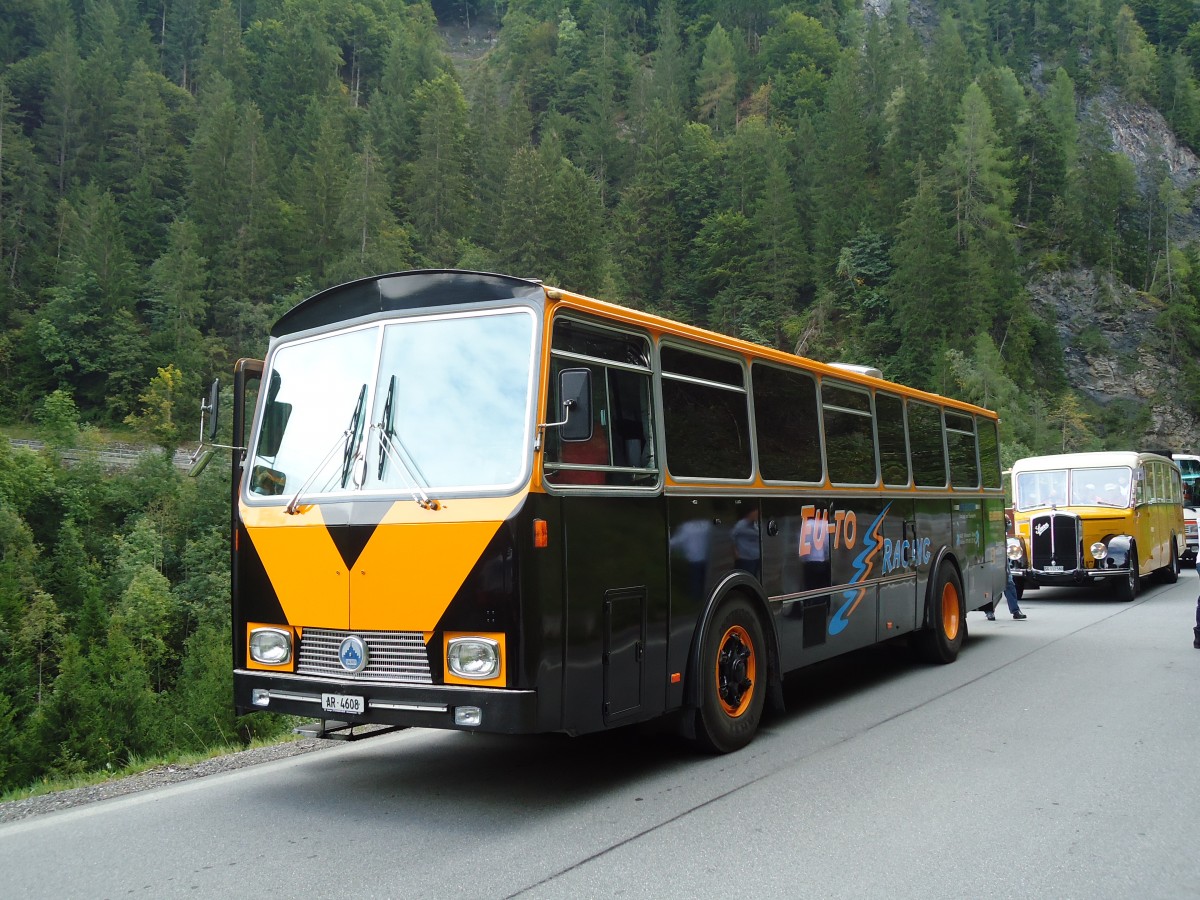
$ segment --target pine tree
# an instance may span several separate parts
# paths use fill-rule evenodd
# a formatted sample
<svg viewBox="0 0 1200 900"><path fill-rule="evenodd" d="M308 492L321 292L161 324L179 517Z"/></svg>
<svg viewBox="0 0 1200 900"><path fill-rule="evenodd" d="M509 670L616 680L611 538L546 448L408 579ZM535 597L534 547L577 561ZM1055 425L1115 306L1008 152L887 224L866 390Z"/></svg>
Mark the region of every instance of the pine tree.
<svg viewBox="0 0 1200 900"><path fill-rule="evenodd" d="M735 110L737 99L737 73L732 43L726 30L718 22L705 40L702 62L696 78L697 101L696 114L699 121L708 123L717 134L731 131L735 123Z"/></svg>
<svg viewBox="0 0 1200 900"><path fill-rule="evenodd" d="M1011 226L1009 212L1013 198L1012 188L1007 176L1008 165L1005 151L998 143L990 107L978 83L972 83L963 95L959 124L955 126L955 140L943 157L943 176L951 196L958 245L964 249L990 234L1006 234Z"/></svg>
<svg viewBox="0 0 1200 900"><path fill-rule="evenodd" d="M657 101L668 115L680 118L690 106L686 56L680 36L680 18L676 0L664 0L659 5L655 20L656 47L652 54L653 78L651 93L653 101Z"/></svg>
<svg viewBox="0 0 1200 900"><path fill-rule="evenodd" d="M936 183L919 165L916 172L916 193L906 205L906 216L900 224L892 253L893 272L888 284L888 292L893 309L892 318L899 326L901 344L895 363L895 377L909 384L930 388L938 358L950 331L962 331L960 281L954 227L940 206Z"/></svg>
<svg viewBox="0 0 1200 900"><path fill-rule="evenodd" d="M73 28L68 26L60 30L48 51L49 63L51 67L51 81L43 115L43 123L38 132L39 144L53 174L58 195L64 195L74 179L83 137L84 98L82 64Z"/></svg>
<svg viewBox="0 0 1200 900"><path fill-rule="evenodd" d="M402 270L413 265L415 256L410 239L410 233L397 222L390 208L391 191L386 179L386 170L368 133L364 138L360 152L352 159L347 176L345 197L339 222L345 254L330 270L331 280L340 282L378 272Z"/></svg>
<svg viewBox="0 0 1200 900"><path fill-rule="evenodd" d="M39 242L44 223L43 218L49 203L44 166L37 158L33 143L25 134L20 122L18 103L10 90L6 79L0 77L0 323L7 323L15 294L23 280L22 276L34 261L34 247Z"/></svg>
<svg viewBox="0 0 1200 900"><path fill-rule="evenodd" d="M765 302L758 308L753 326L756 333L754 339L784 349L791 349L786 334L789 321L796 313L802 285L807 275L806 243L796 198L782 152L769 158L761 193L754 207L751 220L756 232L755 253L755 283Z"/></svg>
<svg viewBox="0 0 1200 900"><path fill-rule="evenodd" d="M307 138L292 162L290 176L290 197L292 204L302 212L296 261L301 269L311 271L318 284L327 283L327 268L345 252L338 226L345 202L350 168L346 153L347 120L339 96L330 96L311 102L302 132Z"/></svg>
<svg viewBox="0 0 1200 900"><path fill-rule="evenodd" d="M845 53L830 81L823 114L817 123L817 165L821 174L814 197L815 215L814 233L815 263L818 278L830 278L840 250L862 225L869 222L872 213L868 188L869 151L862 102L862 92L853 56Z"/></svg>
<svg viewBox="0 0 1200 900"><path fill-rule="evenodd" d="M206 26L205 37L196 66L195 81L198 90L205 88L212 77L219 76L232 85L236 96L244 100L249 90L249 71L252 61L243 41L238 11L229 0L217 0Z"/></svg>
<svg viewBox="0 0 1200 900"><path fill-rule="evenodd" d="M618 269L619 292L623 301L637 307L665 311L669 307L686 241L676 209L675 172L678 162L678 122L661 102L656 101L638 123L638 154L634 177L622 193L613 213L611 228L614 264Z"/></svg>
<svg viewBox="0 0 1200 900"><path fill-rule="evenodd" d="M449 75L441 75L416 90L413 100L418 119L417 156L413 164L407 207L412 222L428 242L427 249L448 244L448 236L463 234L468 230L470 206L470 162L468 154L467 110L465 98L456 80ZM443 265L453 264L454 258L443 256L436 261Z"/></svg>
<svg viewBox="0 0 1200 900"><path fill-rule="evenodd" d="M121 215L138 265L147 266L165 249L169 223L182 203L187 185L186 141L193 123L194 100L191 96L148 68L141 60L135 60L114 115L111 160L114 195L120 199Z"/></svg>
<svg viewBox="0 0 1200 900"><path fill-rule="evenodd" d="M812 113L819 107L825 92L826 84L841 56L837 40L817 19L794 10L774 24L763 37L760 58L764 76L770 80L772 105L780 110L789 121L794 121L800 112Z"/></svg>
<svg viewBox="0 0 1200 900"><path fill-rule="evenodd" d="M1118 12L1113 28L1113 47L1116 75L1125 96L1134 101L1153 97L1158 63L1155 47L1148 42L1144 31L1127 5L1122 7Z"/></svg>

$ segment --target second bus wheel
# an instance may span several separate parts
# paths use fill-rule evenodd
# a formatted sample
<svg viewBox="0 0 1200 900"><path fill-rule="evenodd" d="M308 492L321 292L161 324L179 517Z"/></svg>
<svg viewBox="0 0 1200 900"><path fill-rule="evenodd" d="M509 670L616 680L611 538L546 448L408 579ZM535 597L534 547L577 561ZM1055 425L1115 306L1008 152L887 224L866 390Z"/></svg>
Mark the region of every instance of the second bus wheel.
<svg viewBox="0 0 1200 900"><path fill-rule="evenodd" d="M1115 584L1115 593L1118 601L1129 602L1134 600L1140 590L1140 583L1139 562L1135 545L1130 549L1128 561L1129 571L1125 576L1117 580Z"/></svg>
<svg viewBox="0 0 1200 900"><path fill-rule="evenodd" d="M751 605L741 597L731 597L722 602L708 628L701 655L699 676L702 681L702 700L698 715L697 740L708 750L720 753L732 752L748 744L755 734L764 708L767 684L767 661L761 624Z"/></svg>
<svg viewBox="0 0 1200 900"><path fill-rule="evenodd" d="M930 585L927 627L918 634L916 647L920 656L929 662L946 664L955 661L964 640L966 627L964 598L961 580L955 567L946 561L938 567L936 576Z"/></svg>

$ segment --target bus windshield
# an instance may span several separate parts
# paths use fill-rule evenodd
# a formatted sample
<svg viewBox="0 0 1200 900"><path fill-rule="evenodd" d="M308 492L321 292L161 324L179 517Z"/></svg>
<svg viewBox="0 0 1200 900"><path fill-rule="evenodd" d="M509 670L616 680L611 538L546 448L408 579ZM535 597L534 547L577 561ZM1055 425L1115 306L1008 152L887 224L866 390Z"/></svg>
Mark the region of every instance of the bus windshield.
<svg viewBox="0 0 1200 900"><path fill-rule="evenodd" d="M356 491L423 497L451 492L512 490L518 485L528 466L534 349L534 316L526 309L494 313L421 317L366 327L284 345L275 352L264 377L265 397L246 486L250 496L296 499Z"/></svg>
<svg viewBox="0 0 1200 900"><path fill-rule="evenodd" d="M1019 473L1016 480L1017 509L1022 511L1053 506L1108 506L1126 509L1130 504L1131 470L1126 466L1113 467L1032 471Z"/></svg>
<svg viewBox="0 0 1200 900"><path fill-rule="evenodd" d="M1109 467L1073 470L1071 482L1071 505L1090 505L1126 508L1130 506L1131 470L1127 467Z"/></svg>

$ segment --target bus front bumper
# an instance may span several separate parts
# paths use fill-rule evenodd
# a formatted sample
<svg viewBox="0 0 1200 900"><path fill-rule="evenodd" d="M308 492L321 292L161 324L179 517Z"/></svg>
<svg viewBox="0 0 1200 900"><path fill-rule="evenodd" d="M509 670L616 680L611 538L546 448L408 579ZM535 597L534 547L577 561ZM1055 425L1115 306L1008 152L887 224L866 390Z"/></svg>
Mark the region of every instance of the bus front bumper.
<svg viewBox="0 0 1200 900"><path fill-rule="evenodd" d="M373 724L406 727L422 727L510 734L532 733L549 729L538 725L536 691L449 685L383 683L300 676L292 674L237 669L234 673L235 708L239 714L265 712L321 719L336 719L352 724Z"/></svg>
<svg viewBox="0 0 1200 900"><path fill-rule="evenodd" d="M1130 570L1126 568L1080 569L1057 571L1050 571L1035 569L1013 569L1014 579L1022 578L1026 589L1044 586L1081 586L1097 584L1120 579L1128 578Z"/></svg>

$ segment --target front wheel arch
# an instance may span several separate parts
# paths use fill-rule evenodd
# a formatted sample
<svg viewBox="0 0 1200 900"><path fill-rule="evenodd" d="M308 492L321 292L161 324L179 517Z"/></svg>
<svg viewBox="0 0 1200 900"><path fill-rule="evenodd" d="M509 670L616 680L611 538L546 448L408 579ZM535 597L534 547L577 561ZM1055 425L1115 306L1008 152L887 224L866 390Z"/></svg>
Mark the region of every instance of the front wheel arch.
<svg viewBox="0 0 1200 900"><path fill-rule="evenodd" d="M1136 544L1131 544L1126 561L1129 570L1128 574L1118 579L1115 585L1115 591L1118 601L1129 602L1135 599L1139 591L1140 583L1139 561L1137 553Z"/></svg>
<svg viewBox="0 0 1200 900"><path fill-rule="evenodd" d="M732 594L742 596L754 609L763 629L770 675L772 686L778 686L781 678L780 651L777 633L767 600L758 582L748 574L734 572L721 582L710 597L693 634L689 650L684 684L683 707L694 709L699 707L702 695L699 677L703 642L718 609Z"/></svg>
<svg viewBox="0 0 1200 900"><path fill-rule="evenodd" d="M694 740L701 748L714 753L734 752L750 743L760 723L772 680L768 632L760 612L746 594L736 591L727 594L715 605L699 643L699 658L693 681L699 694L699 702L695 712Z"/></svg>

